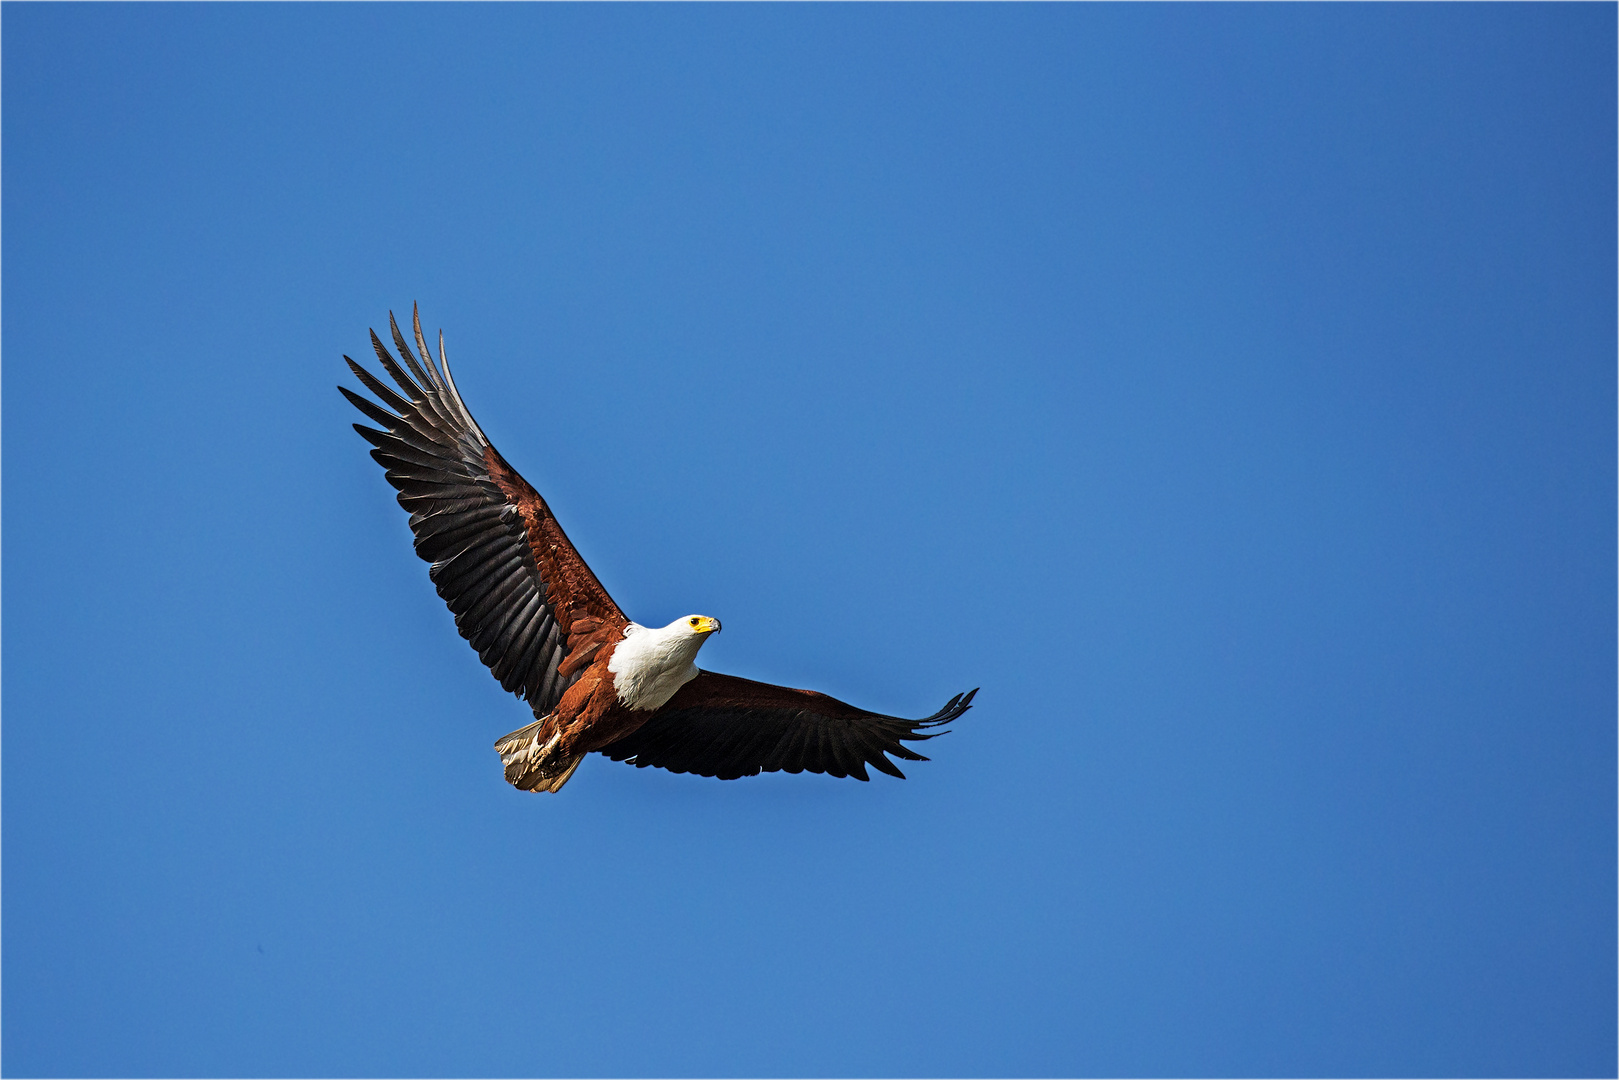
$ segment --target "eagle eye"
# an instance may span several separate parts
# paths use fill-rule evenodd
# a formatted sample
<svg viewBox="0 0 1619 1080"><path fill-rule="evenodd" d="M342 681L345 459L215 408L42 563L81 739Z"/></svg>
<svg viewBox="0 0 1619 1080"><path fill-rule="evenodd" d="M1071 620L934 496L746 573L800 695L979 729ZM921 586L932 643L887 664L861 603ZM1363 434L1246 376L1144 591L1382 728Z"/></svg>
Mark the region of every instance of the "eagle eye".
<svg viewBox="0 0 1619 1080"><path fill-rule="evenodd" d="M698 619L694 617L689 620L689 624L694 627L698 625Z"/></svg>

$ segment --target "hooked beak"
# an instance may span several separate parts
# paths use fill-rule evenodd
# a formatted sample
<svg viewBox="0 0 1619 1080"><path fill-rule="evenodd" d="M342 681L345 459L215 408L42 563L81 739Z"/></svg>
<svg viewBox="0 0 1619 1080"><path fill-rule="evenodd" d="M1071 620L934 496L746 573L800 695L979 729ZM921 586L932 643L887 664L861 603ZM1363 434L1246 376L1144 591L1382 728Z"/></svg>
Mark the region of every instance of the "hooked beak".
<svg viewBox="0 0 1619 1080"><path fill-rule="evenodd" d="M703 617L698 627L696 628L698 632L703 634L716 633L721 630L721 623L716 619L709 617Z"/></svg>

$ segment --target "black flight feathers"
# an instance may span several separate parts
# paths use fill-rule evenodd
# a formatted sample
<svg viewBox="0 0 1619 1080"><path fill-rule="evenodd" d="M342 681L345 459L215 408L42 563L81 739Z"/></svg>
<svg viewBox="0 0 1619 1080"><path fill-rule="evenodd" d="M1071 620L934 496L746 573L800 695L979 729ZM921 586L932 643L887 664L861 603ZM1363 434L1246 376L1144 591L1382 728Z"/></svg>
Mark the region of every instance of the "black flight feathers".
<svg viewBox="0 0 1619 1080"><path fill-rule="evenodd" d="M801 705L778 704L767 694L756 704L682 706L682 693L631 734L600 750L613 760L732 780L768 771L811 772L868 780L867 765L903 780L905 774L884 755L915 761L928 759L904 746L900 740L921 741L947 732L926 730L954 721L969 709L977 690L954 696L940 711L919 721L861 712L823 695ZM706 680L744 682L705 671L690 685L695 688Z"/></svg>
<svg viewBox="0 0 1619 1080"><path fill-rule="evenodd" d="M392 412L340 386L342 394L383 431L355 423L355 430L375 447L371 455L383 468L410 520L418 555L431 564L430 577L455 617L456 627L505 689L527 700L537 717L549 713L574 678L560 677L557 668L564 654L564 638L516 508L492 479L484 459L488 442L463 403L443 356L442 339L437 369L415 318L415 340L425 366L417 362L391 314L392 337L409 375L372 332L371 339L378 360L403 393L403 397L345 355L353 375Z"/></svg>

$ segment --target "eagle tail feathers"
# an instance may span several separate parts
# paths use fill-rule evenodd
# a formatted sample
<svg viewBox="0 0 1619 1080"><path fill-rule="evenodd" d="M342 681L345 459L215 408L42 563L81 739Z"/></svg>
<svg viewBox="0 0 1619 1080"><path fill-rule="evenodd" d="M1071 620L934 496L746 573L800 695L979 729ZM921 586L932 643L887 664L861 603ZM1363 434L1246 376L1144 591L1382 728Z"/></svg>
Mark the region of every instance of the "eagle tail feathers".
<svg viewBox="0 0 1619 1080"><path fill-rule="evenodd" d="M558 792L571 777L585 755L560 755L555 752L562 733L556 732L547 735L546 726L551 719L548 715L497 740L494 747L501 757L506 780L519 790L535 792Z"/></svg>

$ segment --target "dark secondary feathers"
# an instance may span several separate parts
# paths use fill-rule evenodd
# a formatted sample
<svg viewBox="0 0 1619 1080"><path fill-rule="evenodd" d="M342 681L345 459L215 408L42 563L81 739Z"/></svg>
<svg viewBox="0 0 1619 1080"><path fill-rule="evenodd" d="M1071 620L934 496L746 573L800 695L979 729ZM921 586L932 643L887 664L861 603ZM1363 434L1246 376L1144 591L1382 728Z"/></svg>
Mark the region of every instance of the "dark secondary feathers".
<svg viewBox="0 0 1619 1080"><path fill-rule="evenodd" d="M418 362L390 314L392 337L408 373L372 332L371 339L378 360L403 393L403 397L345 355L351 371L391 412L340 386L343 396L384 429L353 425L369 443L410 518L417 553L431 564L430 577L455 617L456 627L505 689L527 700L537 717L549 712L601 644L628 622L568 541L543 500L494 450L462 401L444 356L442 340L436 369L414 312L414 337L425 366Z"/></svg>
<svg viewBox="0 0 1619 1080"><path fill-rule="evenodd" d="M544 500L496 451L469 413L453 381L440 337L436 366L413 310L413 330L419 362L390 314L390 326L398 361L372 332L374 352L399 393L345 356L351 371L384 407L339 386L346 398L382 429L356 424L409 516L417 553L431 564L430 577L455 617L456 627L505 689L526 699L537 717L545 718L604 645L621 639L628 621L564 534ZM867 766L904 778L886 754L905 760L927 760L902 743L929 739L968 709L976 690L956 697L932 717L909 720L862 711L824 694L766 684L704 671L631 734L598 749L614 760L727 779L779 770L868 779Z"/></svg>
<svg viewBox="0 0 1619 1080"><path fill-rule="evenodd" d="M966 713L977 690L952 698L940 712L917 721L866 712L818 692L794 689L704 671L684 687L642 727L599 751L614 760L731 780L768 771L813 772L869 780L866 764L901 779L905 776L885 755L916 761L928 760L900 742L926 740L944 732L929 732Z"/></svg>

